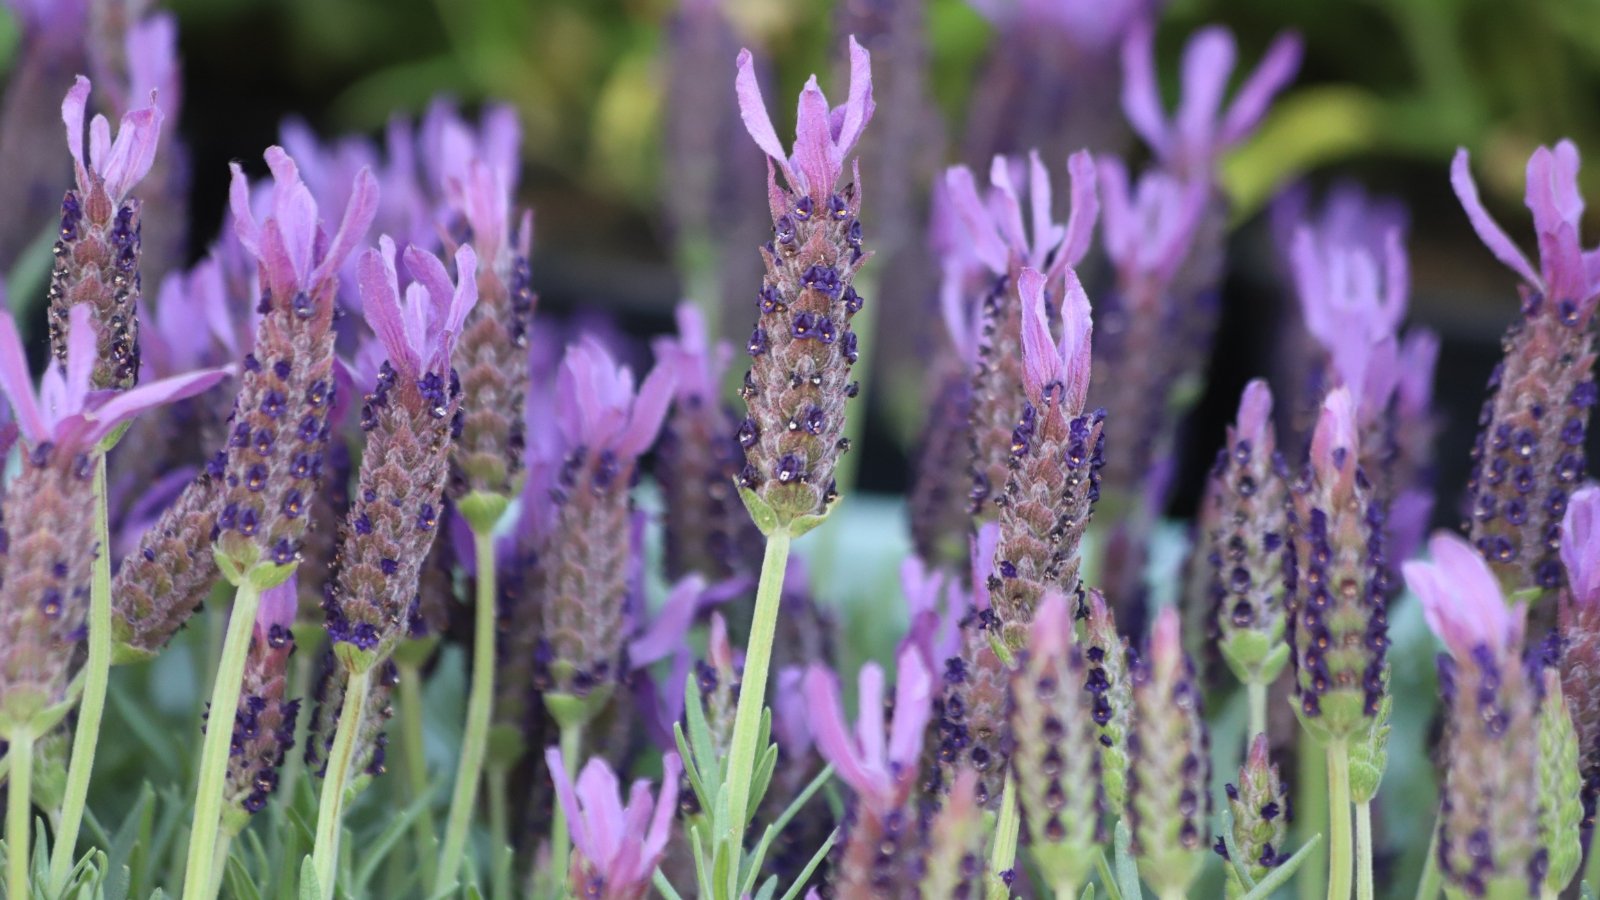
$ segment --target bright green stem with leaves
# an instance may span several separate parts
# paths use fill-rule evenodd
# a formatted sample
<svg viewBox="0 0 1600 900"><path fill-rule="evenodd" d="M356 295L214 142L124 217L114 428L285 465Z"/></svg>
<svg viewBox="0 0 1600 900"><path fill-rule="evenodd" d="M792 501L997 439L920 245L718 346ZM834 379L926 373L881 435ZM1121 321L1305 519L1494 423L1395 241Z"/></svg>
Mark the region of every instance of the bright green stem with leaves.
<svg viewBox="0 0 1600 900"><path fill-rule="evenodd" d="M566 896L563 887L566 883L571 849L571 823L567 822L563 805L557 801L554 805L554 820L551 833L551 896L559 899ZM582 736L582 724L574 722L561 725L559 740L563 764L569 781L575 777L581 752Z"/></svg>
<svg viewBox="0 0 1600 900"><path fill-rule="evenodd" d="M791 538L786 526L780 525L768 535L758 587L729 753L727 784L731 834L718 836L730 839L733 848L743 847L742 833L748 816L751 786L757 754L763 749L757 746L773 644ZM733 870L737 871L737 848Z"/></svg>
<svg viewBox="0 0 1600 900"><path fill-rule="evenodd" d="M34 736L24 725L8 736L7 758L10 764L9 781L7 787L6 840L8 864L8 897L26 898L31 896L29 884L31 822L30 823Z"/></svg>
<svg viewBox="0 0 1600 900"><path fill-rule="evenodd" d="M474 529L474 545L477 579L472 677L465 729L452 800L448 814L440 865L434 880L434 894L441 893L456 881L460 871L472 818L472 813L486 753L494 693L496 602L496 562L491 528Z"/></svg>
<svg viewBox="0 0 1600 900"><path fill-rule="evenodd" d="M1344 741L1330 741L1327 746L1330 852L1327 900L1349 900L1353 867L1351 802L1348 749Z"/></svg>
<svg viewBox="0 0 1600 900"><path fill-rule="evenodd" d="M313 862L323 900L331 900L334 894L343 812L358 739L365 714L371 675L369 668L357 673L349 674L339 718L322 785L313 855Z"/></svg>
<svg viewBox="0 0 1600 900"><path fill-rule="evenodd" d="M1373 870L1373 856L1371 806L1370 800L1357 803L1355 809L1356 895L1359 900L1373 900L1375 893Z"/></svg>
<svg viewBox="0 0 1600 900"><path fill-rule="evenodd" d="M417 664L409 662L397 663L399 677L399 708L401 738L410 799L415 800L427 795L432 789L428 782L424 732L424 708L421 686L421 674ZM414 817L413 833L416 845L416 856L424 884L431 884L435 878L436 849L437 839L432 814L427 813Z"/></svg>
<svg viewBox="0 0 1600 900"><path fill-rule="evenodd" d="M72 870L105 706L112 652L111 571L109 545L105 453L99 453L97 459L94 480L94 509L97 552L92 571L84 685L72 748L59 825L50 861L49 878L49 896L60 895Z"/></svg>
<svg viewBox="0 0 1600 900"><path fill-rule="evenodd" d="M247 579L238 584L214 679L200 762L184 884L184 900L208 900L205 895L210 888L215 846L219 835L224 786L228 768L234 719L237 713L243 673L260 599L260 590Z"/></svg>

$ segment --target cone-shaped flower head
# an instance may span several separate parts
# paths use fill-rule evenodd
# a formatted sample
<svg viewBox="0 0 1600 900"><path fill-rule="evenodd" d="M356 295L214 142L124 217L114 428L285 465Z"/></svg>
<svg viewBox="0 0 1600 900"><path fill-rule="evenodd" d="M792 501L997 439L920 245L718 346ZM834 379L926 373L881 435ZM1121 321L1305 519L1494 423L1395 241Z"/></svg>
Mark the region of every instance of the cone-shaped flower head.
<svg viewBox="0 0 1600 900"><path fill-rule="evenodd" d="M553 747L546 750L545 759L557 797L571 830L573 847L567 886L574 896L608 900L642 900L650 894L651 877L666 850L676 810L681 763L676 753L666 754L660 791L652 802L648 780L635 781L623 806L619 780L604 758L591 757L573 784L559 749Z"/></svg>
<svg viewBox="0 0 1600 900"><path fill-rule="evenodd" d="M1215 511L1204 549L1211 572L1212 616L1222 656L1242 683L1271 685L1289 657L1284 637L1289 604L1296 586L1286 465L1277 450L1273 426L1271 390L1263 380L1250 381L1243 393L1236 422L1228 427L1226 443L1211 474L1210 492Z"/></svg>
<svg viewBox="0 0 1600 900"><path fill-rule="evenodd" d="M753 139L769 156L769 201L775 238L764 247L765 274L757 300L760 314L747 346L752 362L741 391L749 412L737 435L747 457L738 482L755 510L768 509L780 528L799 517L823 514L837 494L832 473L849 442L843 435L846 401L859 391L848 375L858 356L857 338L849 323L864 304L851 282L868 255L862 250L859 183L834 193L846 159L873 111L869 54L851 39L851 98L833 113L813 78L802 92L794 155L786 157L767 116L747 50L739 54L736 87L742 116ZM785 173L788 189L780 189L771 173L774 164Z"/></svg>
<svg viewBox="0 0 1600 900"><path fill-rule="evenodd" d="M62 700L77 643L83 638L92 563L97 553L110 551L97 545L93 521L95 457L104 438L142 411L201 392L224 377L221 371L202 372L148 384L116 394L91 391L91 379L96 360L96 336L88 306L72 307L65 362L51 361L35 390L28 373L26 354L10 313L0 312L0 390L8 400L22 440L22 469L9 483L0 506L0 520L11 524L4 555L4 579L0 583L0 626L9 637L0 648L0 729L27 722L35 713Z"/></svg>
<svg viewBox="0 0 1600 900"><path fill-rule="evenodd" d="M1539 787L1541 841L1548 853L1548 867L1543 886L1548 893L1559 895L1571 882L1583 862L1583 849L1593 822L1586 826L1586 785L1579 740L1571 709L1564 694L1561 674L1556 668L1545 667L1540 670L1542 694L1538 716Z"/></svg>
<svg viewBox="0 0 1600 900"><path fill-rule="evenodd" d="M282 584L262 592L246 660L238 708L232 723L233 731L224 797L223 827L234 834L243 829L251 815L262 810L277 786L280 767L293 745L300 702L285 696L289 658L296 648L291 630L297 607L297 581L292 577Z"/></svg>
<svg viewBox="0 0 1600 900"><path fill-rule="evenodd" d="M1016 746L1010 761L1017 780L1017 794L1033 854L1050 885L1083 885L1092 870L1098 827L1103 809L1098 746L1098 728L1093 716L1094 695L1086 690L1086 662L1083 648L1074 637L1073 607L1077 604L1058 592L1049 592L1035 614L1026 655L1011 679L1011 729Z"/></svg>
<svg viewBox="0 0 1600 900"><path fill-rule="evenodd" d="M951 331L970 330L957 345L973 347L971 378L971 426L974 511L993 512L987 502L1003 493L1012 457L1013 433L1021 413L1028 374L1024 372L1025 319L1030 315L1030 300L1022 294L1021 271L1027 267L1043 275L1041 284L1058 284L1087 253L1099 213L1094 163L1087 152L1080 151L1067 160L1071 181L1071 212L1065 226L1054 221L1049 173L1036 154L1030 155L1025 186L1032 232L1025 229L1022 202L1007 159L996 156L991 167L991 190L986 198L980 198L971 172L962 165L948 170L944 184L946 197L960 223L962 242L997 279L982 301L976 323L951 308L957 298L947 298L946 319Z"/></svg>
<svg viewBox="0 0 1600 900"><path fill-rule="evenodd" d="M1133 700L1132 729L1128 742L1130 758L1126 812L1142 877L1161 895L1181 895L1193 880L1205 855L1204 825L1209 819L1209 739L1201 708L1201 697L1191 662L1183 650L1179 633L1180 621L1176 608L1166 607L1157 614L1145 652L1132 668Z"/></svg>
<svg viewBox="0 0 1600 900"><path fill-rule="evenodd" d="M675 382L673 370L658 364L636 389L632 370L617 363L596 339L587 336L568 348L556 380L555 417L565 454L552 495L556 503L555 520L545 558L549 581L542 611L550 690L557 694L585 696L598 689L608 690L619 674L631 544L616 537L629 533L630 502L628 490L634 479L638 458L655 440L670 403Z"/></svg>
<svg viewBox="0 0 1600 900"><path fill-rule="evenodd" d="M1437 840L1438 861L1448 882L1471 896L1515 896L1538 892L1549 866L1549 853L1541 839L1538 729L1539 685L1521 658L1526 604L1509 605L1490 567L1466 540L1442 531L1429 540L1432 561L1411 561L1402 566L1407 583L1421 600L1427 622L1449 652L1439 658L1440 688L1447 714L1446 777L1442 791Z"/></svg>
<svg viewBox="0 0 1600 900"><path fill-rule="evenodd" d="M1014 650L1023 646L1034 611L1046 591L1059 590L1072 597L1079 589L1079 544L1099 495L1099 470L1102 464L1104 411L1083 412L1090 376L1092 323L1089 302L1072 268L1065 269L1060 316L1062 334L1059 341L1052 338L1046 302L1046 276L1025 267L1017 277L1022 313L1023 404L1011 437L1009 470L1003 495L995 499L999 507L999 539L993 562L990 603L1002 624L1002 636Z"/></svg>
<svg viewBox="0 0 1600 900"><path fill-rule="evenodd" d="M334 404L333 320L339 268L364 238L375 212L378 194L374 178L365 170L358 174L338 230L330 236L292 158L275 146L264 153L274 178L264 220L258 221L251 207L249 184L236 163L230 190L235 235L258 263L262 296L253 353L246 355L228 442L212 466L223 483L215 544L226 576L235 583L247 578L264 587L286 576L298 559L307 520L305 511L320 487L329 411Z"/></svg>
<svg viewBox="0 0 1600 900"><path fill-rule="evenodd" d="M1553 148L1539 147L1527 161L1526 203L1533 215L1540 259L1537 270L1483 208L1469 170L1466 150L1459 150L1451 167L1452 184L1477 233L1493 254L1522 277L1523 317L1504 339L1505 357L1490 378L1490 396L1484 405L1469 483L1472 513L1469 535L1509 591L1559 588L1563 579L1555 540L1568 495L1581 481L1585 468L1585 434L1598 395L1593 375L1594 339L1589 326L1600 298L1600 272L1581 248L1579 229L1584 204L1577 187L1578 153L1573 143L1564 140Z"/></svg>
<svg viewBox="0 0 1600 900"><path fill-rule="evenodd" d="M403 259L413 281L400 292L394 242L384 235L377 250L366 250L358 264L363 311L387 358L363 401L361 425L367 436L356 487L341 534L335 574L324 604L328 631L342 662L353 671L364 671L385 657L408 631L422 570L442 522L442 495L449 476L449 455L460 426L461 389L451 359L457 334L476 300L475 253L465 244L454 252L459 281L453 283L440 259L415 247L408 248Z"/></svg>
<svg viewBox="0 0 1600 900"><path fill-rule="evenodd" d="M864 895L876 885L893 884L915 846L914 813L906 808L917 781L923 738L931 713L932 677L915 648L903 647L898 656L892 723L885 723L884 672L876 663L865 663L859 672L858 717L853 734L842 709L837 680L829 669L815 665L808 668L802 686L811 715L811 727L820 755L833 765L839 778L856 792L857 802L832 881L840 897Z"/></svg>
<svg viewBox="0 0 1600 900"><path fill-rule="evenodd" d="M1289 634L1295 664L1297 711L1304 726L1320 736L1338 739L1369 732L1387 689L1387 573L1383 552L1382 507L1372 499L1371 487L1358 463L1360 437L1354 396L1343 386L1328 394L1312 440L1309 462L1294 497L1297 520L1297 595Z"/></svg>
<svg viewBox="0 0 1600 900"><path fill-rule="evenodd" d="M1226 869L1228 897L1238 897L1246 893L1244 882L1238 876L1236 868L1248 873L1252 881L1259 882L1290 855L1284 851L1289 809L1288 793L1276 767L1270 762L1267 735L1257 734L1251 742L1247 757L1240 770L1238 783L1225 786L1232 822L1232 840L1240 858L1231 860ZM1219 835L1214 849L1227 860L1226 843Z"/></svg>
<svg viewBox="0 0 1600 900"><path fill-rule="evenodd" d="M1130 29L1123 45L1123 109L1130 123L1167 168L1209 179L1222 154L1248 137L1261 121L1275 96L1293 79L1299 67L1302 49L1300 38L1290 32L1276 38L1255 70L1244 81L1224 109L1223 98L1237 59L1233 33L1218 25L1202 29L1187 42L1181 63L1182 100L1170 120L1163 109L1156 73L1153 20L1141 20Z"/></svg>
<svg viewBox="0 0 1600 900"><path fill-rule="evenodd" d="M69 329L68 311L79 304L89 307L98 337L97 359L91 384L98 389L131 386L139 371L140 230L140 203L128 196L134 185L148 173L154 160L163 118L152 91L148 105L125 115L114 139L107 118L97 115L89 122L87 154L85 146L85 118L91 82L80 75L61 106L69 148L75 164L76 187L64 196L49 295L49 319L54 355L64 361Z"/></svg>
<svg viewBox="0 0 1600 900"><path fill-rule="evenodd" d="M684 301L677 309L678 336L658 338L653 345L658 364L674 374L676 386L672 409L664 425L655 474L663 492L665 555L668 576L679 577L697 571L719 580L752 569L760 560L760 536L738 497L733 480L744 465L744 453L736 435L739 422L732 409L721 401L720 385L733 351L725 341L711 342L703 316L695 305Z"/></svg>
<svg viewBox="0 0 1600 900"><path fill-rule="evenodd" d="M919 861L922 876L918 886L922 897L974 897L980 895L986 882L985 835L983 809L977 798L978 773L968 769L958 774L928 828L929 839L924 858Z"/></svg>

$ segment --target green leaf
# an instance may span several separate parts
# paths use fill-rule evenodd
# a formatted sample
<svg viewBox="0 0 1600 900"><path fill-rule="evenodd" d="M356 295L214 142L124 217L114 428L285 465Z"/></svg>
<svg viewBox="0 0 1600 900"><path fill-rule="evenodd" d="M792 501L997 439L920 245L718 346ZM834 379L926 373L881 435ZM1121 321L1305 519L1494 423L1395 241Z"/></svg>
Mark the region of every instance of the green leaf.
<svg viewBox="0 0 1600 900"><path fill-rule="evenodd" d="M1276 867L1240 900L1267 900L1277 888L1287 883L1294 873L1308 857L1308 853L1321 842L1322 837L1320 833L1311 838L1288 860Z"/></svg>
<svg viewBox="0 0 1600 900"><path fill-rule="evenodd" d="M748 872L740 889L740 896L752 889L755 880L758 876L771 843L815 793L830 779L833 773L833 768L830 763L810 781L807 785L767 828L757 846L747 859Z"/></svg>
<svg viewBox="0 0 1600 900"><path fill-rule="evenodd" d="M779 526L778 516L774 510L758 495L753 491L742 486L738 486L735 478L738 492L755 525L764 536L770 536Z"/></svg>
<svg viewBox="0 0 1600 900"><path fill-rule="evenodd" d="M1080 896L1080 900L1094 900L1095 892L1093 882L1085 885L1084 889Z"/></svg>
<svg viewBox="0 0 1600 900"><path fill-rule="evenodd" d="M425 794L418 798L388 824L375 838L362 842L362 863L352 882L352 895L365 896L372 877L386 860L399 840L405 835L419 816L430 809L432 796Z"/></svg>
<svg viewBox="0 0 1600 900"><path fill-rule="evenodd" d="M668 900L682 900L681 896L658 867L652 874L652 883L661 894Z"/></svg>
<svg viewBox="0 0 1600 900"><path fill-rule="evenodd" d="M833 829L797 877L795 882L782 897L781 900L794 900L800 893L836 842L838 835L838 829Z"/></svg>
<svg viewBox="0 0 1600 900"><path fill-rule="evenodd" d="M306 856L303 861L300 869L299 892L299 900L322 900L320 885L315 870L312 857Z"/></svg>
<svg viewBox="0 0 1600 900"><path fill-rule="evenodd" d="M1124 819L1119 819L1116 826L1114 842L1115 852L1116 880L1122 900L1142 900L1143 896L1135 861L1131 852L1131 834Z"/></svg>
<svg viewBox="0 0 1600 900"><path fill-rule="evenodd" d="M1102 886L1106 893L1108 900L1122 900L1121 893L1106 856L1103 848L1096 847L1096 867Z"/></svg>
<svg viewBox="0 0 1600 900"><path fill-rule="evenodd" d="M1249 872L1248 866L1240 865L1241 855L1234 839L1234 821L1230 809L1224 806L1218 814L1220 834L1228 854L1226 863L1244 886L1247 891L1254 888L1256 884Z"/></svg>
<svg viewBox="0 0 1600 900"><path fill-rule="evenodd" d="M261 894L242 861L235 855L231 855L227 858L224 880L228 887L225 895L238 900L260 900Z"/></svg>

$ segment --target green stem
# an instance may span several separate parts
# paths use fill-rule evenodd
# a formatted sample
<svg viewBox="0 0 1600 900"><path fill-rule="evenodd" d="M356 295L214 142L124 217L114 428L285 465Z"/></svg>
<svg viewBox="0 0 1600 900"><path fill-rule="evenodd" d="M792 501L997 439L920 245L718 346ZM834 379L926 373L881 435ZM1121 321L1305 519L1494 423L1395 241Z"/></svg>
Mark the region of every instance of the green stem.
<svg viewBox="0 0 1600 900"><path fill-rule="evenodd" d="M371 674L371 668L357 673L349 674L334 740L329 757L321 791L313 858L314 868L323 900L331 900L334 894L344 804L354 760L357 740L362 728Z"/></svg>
<svg viewBox="0 0 1600 900"><path fill-rule="evenodd" d="M496 565L492 532L487 529L473 532L477 580L472 680L464 735L451 805L448 814L440 866L435 876L434 893L442 892L455 882L460 872L485 755L494 693L496 604Z"/></svg>
<svg viewBox="0 0 1600 900"><path fill-rule="evenodd" d="M1436 825L1433 830L1424 864L1424 868L1420 878L1416 895L1416 900L1437 900L1443 885L1443 879L1438 860L1438 829Z"/></svg>
<svg viewBox="0 0 1600 900"><path fill-rule="evenodd" d="M1355 807L1356 894L1358 900L1374 900L1375 890L1373 871L1373 856L1371 806L1370 800L1358 803Z"/></svg>
<svg viewBox="0 0 1600 900"><path fill-rule="evenodd" d="M228 768L234 719L237 713L243 673L260 597L260 590L247 580L237 586L234 604L230 612L221 655L216 669L199 767L183 894L184 900L206 900L205 893L210 887L215 845L219 834L224 785Z"/></svg>
<svg viewBox="0 0 1600 900"><path fill-rule="evenodd" d="M1335 740L1327 744L1330 852L1327 900L1349 900L1351 892L1352 858L1351 805L1348 750L1344 742Z"/></svg>
<svg viewBox="0 0 1600 900"><path fill-rule="evenodd" d="M487 776L492 840L490 865L491 875L491 897L495 900L511 900L510 832L507 796L509 789L508 774L503 766L494 765L489 767Z"/></svg>
<svg viewBox="0 0 1600 900"><path fill-rule="evenodd" d="M551 896L558 898L567 896L561 886L566 883L569 868L568 859L571 847L570 824L566 820L563 806L559 802L554 804L554 819L551 832ZM563 763L569 782L577 772L582 740L582 724L562 725L559 739Z"/></svg>
<svg viewBox="0 0 1600 900"><path fill-rule="evenodd" d="M1247 684L1247 692L1249 712L1249 729L1246 735L1247 754L1249 745L1256 735L1264 735L1267 731L1267 706L1268 684L1252 681Z"/></svg>
<svg viewBox="0 0 1600 900"><path fill-rule="evenodd" d="M30 849L31 787L33 761L34 737L24 725L8 736L7 758L12 762L7 793L6 838L8 865L8 896L15 898L31 897L29 872L31 857Z"/></svg>
<svg viewBox="0 0 1600 900"><path fill-rule="evenodd" d="M398 663L399 679L400 733L410 798L417 799L430 793L424 737L424 708L419 667L413 663ZM415 817L413 829L418 863L421 873L421 883L431 884L434 880L438 839L434 825L434 817L430 812Z"/></svg>
<svg viewBox="0 0 1600 900"><path fill-rule="evenodd" d="M97 459L94 480L94 521L97 549L92 572L84 687L72 747L60 821L50 861L48 894L55 896L62 892L72 869L103 715L111 665L112 637L111 579L105 453L99 453Z"/></svg>
<svg viewBox="0 0 1600 900"><path fill-rule="evenodd" d="M738 870L739 852L749 810L751 782L758 753L759 728L765 703L766 684L791 537L786 527L780 526L767 536L765 552L757 593L729 753L727 788L729 792L729 833L722 836L728 838L735 849L734 871Z"/></svg>
<svg viewBox="0 0 1600 900"><path fill-rule="evenodd" d="M1300 844L1304 846L1327 818L1327 771L1324 748L1321 742L1302 730L1297 743L1299 786L1296 796L1304 798L1304 807L1297 803L1296 816ZM1299 900L1322 900L1327 883L1328 861L1328 842L1318 842L1307 858L1300 872L1299 883Z"/></svg>

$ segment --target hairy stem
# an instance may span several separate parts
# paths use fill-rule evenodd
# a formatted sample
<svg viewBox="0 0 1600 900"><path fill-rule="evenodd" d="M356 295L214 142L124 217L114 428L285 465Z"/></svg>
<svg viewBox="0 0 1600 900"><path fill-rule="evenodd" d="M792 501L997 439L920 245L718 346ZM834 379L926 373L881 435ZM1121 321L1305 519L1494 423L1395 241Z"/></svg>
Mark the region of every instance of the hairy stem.
<svg viewBox="0 0 1600 900"><path fill-rule="evenodd" d="M477 580L472 678L463 742L438 870L435 876L434 893L439 893L455 882L460 872L486 750L494 693L496 601L496 564L492 533L487 529L473 532Z"/></svg>
<svg viewBox="0 0 1600 900"><path fill-rule="evenodd" d="M1247 691L1249 715L1248 721L1249 725L1246 735L1246 747L1259 734L1267 734L1267 712L1268 684L1252 681L1247 684Z"/></svg>
<svg viewBox="0 0 1600 900"><path fill-rule="evenodd" d="M84 686L72 747L60 819L50 861L48 893L52 896L59 895L65 887L72 868L96 752L108 685L112 651L111 569L109 545L105 453L99 453L97 458L94 480L94 503L96 554L92 571Z"/></svg>
<svg viewBox="0 0 1600 900"><path fill-rule="evenodd" d="M323 900L331 900L334 894L344 804L354 760L357 740L362 727L371 675L371 668L349 675L339 718L322 785L313 855L313 863Z"/></svg>
<svg viewBox="0 0 1600 900"><path fill-rule="evenodd" d="M224 785L228 768L234 720L237 712L244 668L260 598L260 589L246 579L237 586L214 679L200 761L184 884L184 900L206 900L204 893L210 889L215 846L219 834Z"/></svg>
<svg viewBox="0 0 1600 900"><path fill-rule="evenodd" d="M1373 900L1375 893L1373 873L1373 856L1371 806L1370 800L1357 803L1355 809L1356 894L1359 900Z"/></svg>
<svg viewBox="0 0 1600 900"><path fill-rule="evenodd" d="M568 859L571 848L571 823L567 822L563 805L558 802L554 804L554 819L551 832L551 896L559 898L566 896L563 886L566 882L569 865ZM562 725L560 732L560 747L567 778L572 779L577 772L582 740L582 726L578 724Z"/></svg>
<svg viewBox="0 0 1600 900"><path fill-rule="evenodd" d="M1302 730L1297 741L1297 762L1299 786L1296 795L1296 826L1300 831L1298 842L1304 846L1328 818L1327 769L1324 746L1321 742ZM1328 842L1318 842L1310 852L1300 871L1298 880L1300 900L1322 900L1327 883L1328 863ZM1298 802L1302 797L1304 805Z"/></svg>
<svg viewBox="0 0 1600 900"><path fill-rule="evenodd" d="M25 726L12 732L8 741L7 757L10 762L10 771L7 789L6 838L8 865L8 897L26 898L31 896L30 887L31 787L33 763L34 737Z"/></svg>
<svg viewBox="0 0 1600 900"><path fill-rule="evenodd" d="M510 832L508 803L509 779L504 766L490 766L487 776L492 841L490 866L491 878L491 899L496 900L511 900L511 880Z"/></svg>
<svg viewBox="0 0 1600 900"><path fill-rule="evenodd" d="M1352 859L1351 804L1348 751L1344 741L1330 741L1327 746L1330 852L1327 900L1349 900L1351 892Z"/></svg>
<svg viewBox="0 0 1600 900"><path fill-rule="evenodd" d="M729 752L727 788L729 792L729 834L721 836L730 839L734 848L743 847L742 837L749 810L751 785L757 754L763 749L758 747L759 731L784 577L791 538L786 528L780 526L767 536L765 552L757 593ZM737 851L733 870L737 871Z"/></svg>

